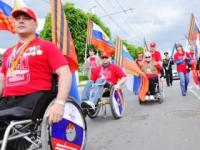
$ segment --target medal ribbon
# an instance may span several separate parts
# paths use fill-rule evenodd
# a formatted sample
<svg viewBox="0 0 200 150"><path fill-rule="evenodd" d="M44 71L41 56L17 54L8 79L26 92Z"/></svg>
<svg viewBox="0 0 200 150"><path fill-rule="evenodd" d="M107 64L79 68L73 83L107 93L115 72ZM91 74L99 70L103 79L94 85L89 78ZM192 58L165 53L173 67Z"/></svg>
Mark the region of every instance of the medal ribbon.
<svg viewBox="0 0 200 150"><path fill-rule="evenodd" d="M21 59L22 55L27 49L27 48L31 42L35 39L35 37L33 38L25 44L24 44L19 53L16 59L11 60L11 68L12 70L16 70L17 65L19 64L19 60Z"/></svg>

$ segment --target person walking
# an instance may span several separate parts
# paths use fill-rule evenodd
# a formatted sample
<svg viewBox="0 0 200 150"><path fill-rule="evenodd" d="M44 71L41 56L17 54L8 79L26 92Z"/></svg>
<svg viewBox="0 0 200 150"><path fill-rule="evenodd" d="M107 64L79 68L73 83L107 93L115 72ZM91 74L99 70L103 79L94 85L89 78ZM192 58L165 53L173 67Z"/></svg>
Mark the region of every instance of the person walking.
<svg viewBox="0 0 200 150"><path fill-rule="evenodd" d="M172 86L173 81L172 66L174 64L173 60L170 59L169 54L168 52L164 52L164 57L162 65L164 69L164 70L166 81L167 86Z"/></svg>
<svg viewBox="0 0 200 150"><path fill-rule="evenodd" d="M90 49L89 52L89 56L86 60L83 68L83 74L88 76L89 80L90 79L91 73L92 70L101 64L101 61L98 55L96 55L97 53L95 49Z"/></svg>
<svg viewBox="0 0 200 150"><path fill-rule="evenodd" d="M176 44L176 52L174 56L174 62L175 62L177 66L177 70L180 80L180 87L182 96L186 96L188 86L189 82L189 74L191 67L190 61L188 53L184 51L183 46L180 44Z"/></svg>

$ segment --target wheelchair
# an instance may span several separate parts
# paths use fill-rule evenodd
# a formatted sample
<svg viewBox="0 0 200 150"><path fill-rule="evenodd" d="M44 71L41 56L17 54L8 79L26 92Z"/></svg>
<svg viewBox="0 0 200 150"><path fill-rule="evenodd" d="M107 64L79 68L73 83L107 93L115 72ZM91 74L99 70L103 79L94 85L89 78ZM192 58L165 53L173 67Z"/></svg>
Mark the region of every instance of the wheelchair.
<svg viewBox="0 0 200 150"><path fill-rule="evenodd" d="M49 124L48 119L45 114L46 114L50 105L52 105L55 96L49 96L52 98L47 102L43 102L39 101L36 105L35 110L33 110L33 116L26 116L26 111L28 114L28 110L20 108L20 109L15 108L14 113L10 111L1 111L0 116L0 130L3 123L6 127L4 134L0 132L0 142L1 150L6 150L7 145L8 143L15 147L15 150L37 150L35 149L48 150L65 149L69 150L74 149L81 150L85 150L86 146L87 132L87 127L85 118L80 107L76 102L74 98L69 97L65 105L63 119L57 123ZM45 108L40 107L40 110L37 109L37 106L42 106L45 105Z"/></svg>
<svg viewBox="0 0 200 150"><path fill-rule="evenodd" d="M112 84L109 88L107 87L104 88L103 91L102 97L100 98L95 106L95 110L91 110L88 108L82 108L83 111L85 115L87 115L92 119L97 117L101 109L104 110L104 117L106 117L106 105L109 104L111 109L111 112L113 116L115 119L119 119L123 116L125 109L125 101L123 97L123 94L121 89L117 90L115 90L113 85Z"/></svg>
<svg viewBox="0 0 200 150"><path fill-rule="evenodd" d="M160 104L163 103L164 99L165 99L165 95L163 81L161 81L159 77L158 77L156 81L149 81L152 82L148 84L153 84L153 87L149 87L149 89L144 100L140 100L142 99L138 98L140 104L142 104L146 102L151 101L159 102ZM153 88L153 93L152 91Z"/></svg>

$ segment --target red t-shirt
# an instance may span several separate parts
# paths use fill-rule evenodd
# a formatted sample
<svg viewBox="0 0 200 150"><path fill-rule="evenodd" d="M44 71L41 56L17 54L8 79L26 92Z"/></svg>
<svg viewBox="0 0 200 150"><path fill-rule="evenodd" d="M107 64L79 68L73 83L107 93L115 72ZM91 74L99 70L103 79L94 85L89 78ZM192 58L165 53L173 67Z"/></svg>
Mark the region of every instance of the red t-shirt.
<svg viewBox="0 0 200 150"><path fill-rule="evenodd" d="M175 62L179 60L182 60L184 61L182 63L178 64L177 65L177 72L181 72L185 73L188 72L186 68L186 64L187 65L185 61L186 60L184 60L183 59L185 55L185 52L179 53L177 52L174 56L174 60ZM188 53L186 53L186 57L188 57Z"/></svg>
<svg viewBox="0 0 200 150"><path fill-rule="evenodd" d="M118 67L115 65L111 64L107 67L98 66L97 68L96 68L92 70L91 80L95 81L94 82L99 78L102 76L104 76L104 78L107 79L105 80L114 84L117 84L118 80L121 79L121 78L126 76L122 70Z"/></svg>
<svg viewBox="0 0 200 150"><path fill-rule="evenodd" d="M89 60L91 69L95 68L97 65L96 61L96 57L90 57Z"/></svg>
<svg viewBox="0 0 200 150"><path fill-rule="evenodd" d="M161 55L159 51L155 50L152 54L152 56L153 60L159 62L157 61L162 61L162 59Z"/></svg>
<svg viewBox="0 0 200 150"><path fill-rule="evenodd" d="M52 86L51 82L52 80L52 75L53 71L54 71L60 67L68 64L68 62L64 57L61 52L55 45L48 41L42 40L38 38L36 38L29 44L22 56L19 62L15 71L11 73L8 72L9 68L11 65L10 61L12 57L16 58L18 56L14 57L13 55L14 47L10 48L4 53L3 58L3 64L1 72L4 74L5 78L5 84L3 92L4 97L5 96L11 96L24 95L43 90L50 90ZM16 49L22 45L22 43L18 43L16 47Z"/></svg>

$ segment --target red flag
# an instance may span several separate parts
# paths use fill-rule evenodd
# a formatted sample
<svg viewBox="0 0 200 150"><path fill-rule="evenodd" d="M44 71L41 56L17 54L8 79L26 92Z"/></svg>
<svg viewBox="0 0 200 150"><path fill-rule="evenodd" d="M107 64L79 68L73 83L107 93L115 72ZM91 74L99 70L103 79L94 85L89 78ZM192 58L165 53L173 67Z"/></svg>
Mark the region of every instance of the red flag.
<svg viewBox="0 0 200 150"><path fill-rule="evenodd" d="M14 23L14 19L10 17L5 16L4 14L0 12L0 30L7 30L13 33L15 33Z"/></svg>
<svg viewBox="0 0 200 150"><path fill-rule="evenodd" d="M96 48L102 52L107 51L105 52L109 52L112 56L115 52L115 48L111 40L110 39L102 29L98 25L91 21L88 21L87 26L87 44L93 44Z"/></svg>
<svg viewBox="0 0 200 150"><path fill-rule="evenodd" d="M9 31L13 33L15 33L14 24L14 19L11 15L12 9L12 7L2 1L0 1L0 30L5 30Z"/></svg>

